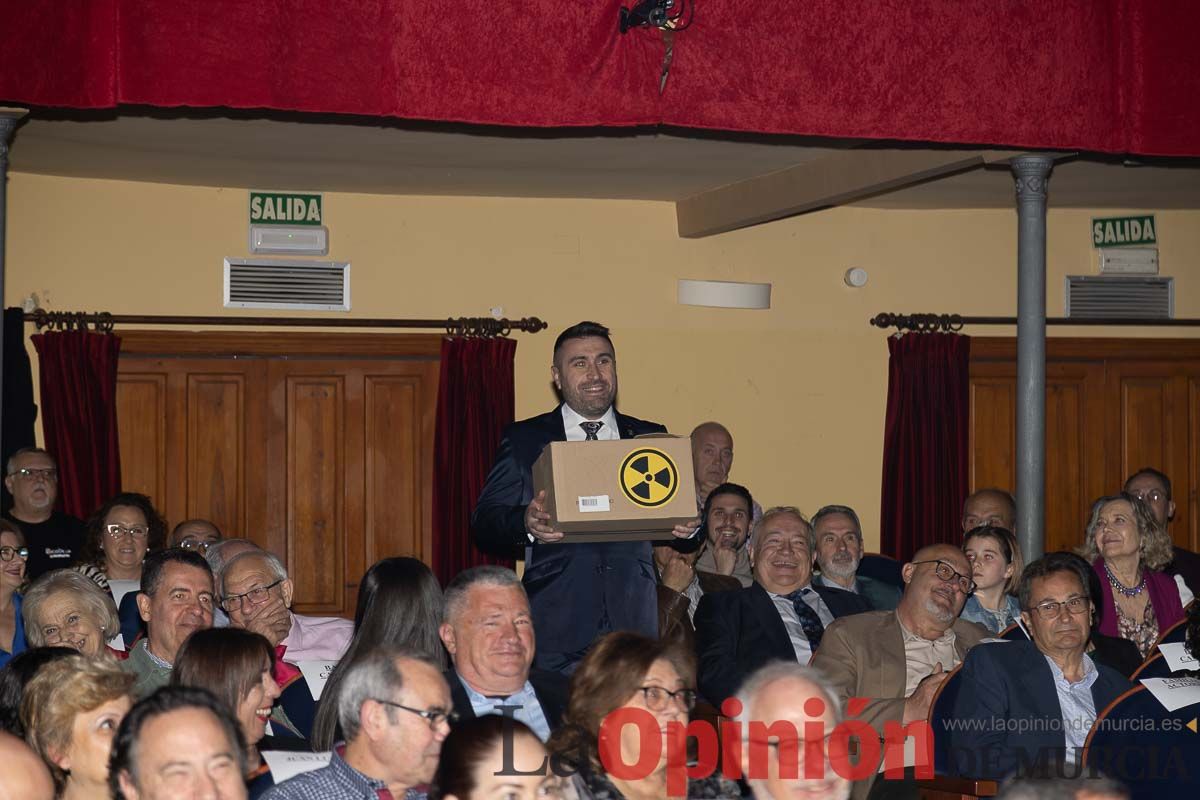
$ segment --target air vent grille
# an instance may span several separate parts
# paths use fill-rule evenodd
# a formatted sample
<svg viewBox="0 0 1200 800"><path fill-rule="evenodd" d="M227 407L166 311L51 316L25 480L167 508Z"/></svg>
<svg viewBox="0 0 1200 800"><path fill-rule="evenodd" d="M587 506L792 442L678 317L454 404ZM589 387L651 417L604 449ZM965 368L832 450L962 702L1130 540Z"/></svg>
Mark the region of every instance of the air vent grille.
<svg viewBox="0 0 1200 800"><path fill-rule="evenodd" d="M269 259L224 259L225 308L266 308L300 310L350 311L349 263L344 262L324 262Z"/></svg>
<svg viewBox="0 0 1200 800"><path fill-rule="evenodd" d="M1065 316L1075 318L1126 318L1169 319L1174 317L1173 294L1173 278L1167 277L1067 276Z"/></svg>

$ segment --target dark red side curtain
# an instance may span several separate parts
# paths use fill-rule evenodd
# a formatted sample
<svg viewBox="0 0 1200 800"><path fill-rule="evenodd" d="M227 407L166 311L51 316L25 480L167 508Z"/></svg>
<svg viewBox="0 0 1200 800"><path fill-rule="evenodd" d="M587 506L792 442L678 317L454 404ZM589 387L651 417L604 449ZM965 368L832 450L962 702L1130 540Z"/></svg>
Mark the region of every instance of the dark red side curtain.
<svg viewBox="0 0 1200 800"><path fill-rule="evenodd" d="M59 501L63 511L84 519L109 498L120 491L121 483L116 407L116 389L120 340L116 335L79 331L38 333L32 337L39 361L42 418L45 447L56 458L59 469Z"/></svg>
<svg viewBox="0 0 1200 800"><path fill-rule="evenodd" d="M961 506L967 494L969 443L969 337L955 334L911 333L889 339L889 380L884 441L881 517L881 553L906 561L921 547L935 542L958 542Z"/></svg>
<svg viewBox="0 0 1200 800"><path fill-rule="evenodd" d="M495 456L504 426L513 421L515 413L514 370L515 340L504 338L456 338L443 340L435 439L433 522L434 571L443 585L464 569L481 564L501 564L512 568L513 562L487 556L474 547L470 532L470 516Z"/></svg>

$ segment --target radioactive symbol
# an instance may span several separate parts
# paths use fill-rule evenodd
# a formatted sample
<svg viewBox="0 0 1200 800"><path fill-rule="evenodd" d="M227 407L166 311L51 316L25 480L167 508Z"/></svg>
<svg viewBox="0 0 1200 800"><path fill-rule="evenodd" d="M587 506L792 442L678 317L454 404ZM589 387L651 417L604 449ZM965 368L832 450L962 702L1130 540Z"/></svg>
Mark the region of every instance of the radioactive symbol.
<svg viewBox="0 0 1200 800"><path fill-rule="evenodd" d="M618 477L624 493L628 499L637 505L645 507L656 507L667 503L674 495L678 486L678 470L672 459L663 451L652 448L641 448L629 454L621 464Z"/></svg>

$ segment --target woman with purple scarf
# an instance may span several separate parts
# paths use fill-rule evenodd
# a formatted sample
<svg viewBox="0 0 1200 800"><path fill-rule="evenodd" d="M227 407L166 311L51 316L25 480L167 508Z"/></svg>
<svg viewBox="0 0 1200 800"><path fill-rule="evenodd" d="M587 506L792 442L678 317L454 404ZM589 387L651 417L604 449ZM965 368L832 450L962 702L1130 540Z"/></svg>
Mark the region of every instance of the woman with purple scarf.
<svg viewBox="0 0 1200 800"><path fill-rule="evenodd" d="M1090 560L1100 580L1102 595L1099 630L1102 634L1129 639L1137 646L1143 659L1149 656L1160 633L1185 616L1184 603L1191 600L1192 591L1161 571L1173 556L1172 543L1164 528L1157 522L1144 502L1131 494L1123 493L1102 497L1093 504L1085 543L1080 552Z"/></svg>

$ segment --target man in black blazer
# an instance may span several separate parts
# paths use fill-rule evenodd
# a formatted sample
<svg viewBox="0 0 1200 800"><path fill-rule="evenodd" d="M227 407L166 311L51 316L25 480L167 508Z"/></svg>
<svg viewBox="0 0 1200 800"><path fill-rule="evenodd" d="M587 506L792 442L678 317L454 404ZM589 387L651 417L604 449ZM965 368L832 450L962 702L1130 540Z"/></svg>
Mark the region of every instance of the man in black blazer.
<svg viewBox="0 0 1200 800"><path fill-rule="evenodd" d="M511 558L525 552L524 582L540 644L535 663L540 668L569 674L598 635L611 631L628 630L652 637L657 635L656 575L650 542L560 544L564 534L553 529L544 506L545 491L534 497L531 472L533 464L549 442L622 439L649 433L666 433L665 426L617 413L614 406L617 389L616 357L607 327L591 322L582 322L563 331L556 340L551 375L565 402L553 411L507 426L492 468L472 516L472 529L477 546L483 551ZM673 531L680 538L690 537L699 523L698 519Z"/></svg>
<svg viewBox="0 0 1200 800"><path fill-rule="evenodd" d="M735 693L745 678L771 660L796 661L805 665L816 650L825 627L836 618L871 610L869 604L856 594L839 589L812 585L813 529L797 508L778 507L767 510L754 529L751 561L755 582L749 587L734 591L705 594L701 599L694 618L698 658L700 694L717 707Z"/></svg>
<svg viewBox="0 0 1200 800"><path fill-rule="evenodd" d="M1094 662L1086 653L1093 609L1084 572L1071 553L1052 553L1025 567L1019 589L1022 617L1033 641L998 642L974 647L965 657L949 720L935 720L934 738L945 737L943 770L966 777L1001 779L1030 764L1040 777L1056 774L1059 762L1077 763L1080 750L1096 715L1132 685L1116 671Z"/></svg>

